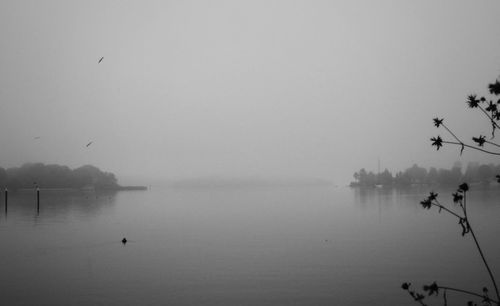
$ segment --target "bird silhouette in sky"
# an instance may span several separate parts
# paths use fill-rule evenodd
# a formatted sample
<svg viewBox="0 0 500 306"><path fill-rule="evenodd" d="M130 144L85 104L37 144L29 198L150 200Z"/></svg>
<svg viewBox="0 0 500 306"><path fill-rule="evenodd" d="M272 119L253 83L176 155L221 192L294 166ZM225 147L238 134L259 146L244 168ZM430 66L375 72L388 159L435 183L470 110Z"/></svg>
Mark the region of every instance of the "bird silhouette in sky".
<svg viewBox="0 0 500 306"><path fill-rule="evenodd" d="M86 146L87 147L89 147L93 142L94 141L90 141Z"/></svg>
<svg viewBox="0 0 500 306"><path fill-rule="evenodd" d="M105 57L101 57L98 62L99 63L101 63L104 58Z"/></svg>

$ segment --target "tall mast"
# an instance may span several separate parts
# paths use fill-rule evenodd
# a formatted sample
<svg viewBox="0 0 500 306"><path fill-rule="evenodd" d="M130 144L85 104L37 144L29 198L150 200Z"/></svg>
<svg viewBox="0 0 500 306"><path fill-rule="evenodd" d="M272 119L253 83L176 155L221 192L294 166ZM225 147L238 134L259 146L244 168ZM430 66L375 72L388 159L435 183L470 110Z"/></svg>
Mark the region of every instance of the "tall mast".
<svg viewBox="0 0 500 306"><path fill-rule="evenodd" d="M377 185L381 184L380 175L380 157L377 158L378 163L378 167L376 179L376 183Z"/></svg>

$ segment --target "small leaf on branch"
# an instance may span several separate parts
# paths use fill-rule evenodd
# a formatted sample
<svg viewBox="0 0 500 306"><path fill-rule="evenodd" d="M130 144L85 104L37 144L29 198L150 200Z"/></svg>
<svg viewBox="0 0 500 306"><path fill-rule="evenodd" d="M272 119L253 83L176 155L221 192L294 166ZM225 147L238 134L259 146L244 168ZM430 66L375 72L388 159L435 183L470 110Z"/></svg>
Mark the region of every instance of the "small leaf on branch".
<svg viewBox="0 0 500 306"><path fill-rule="evenodd" d="M480 135L479 137L472 137L472 140L477 143L477 144L479 147L483 147L485 142L486 142L485 136Z"/></svg>
<svg viewBox="0 0 500 306"><path fill-rule="evenodd" d="M432 201L436 199L438 195L437 193L431 191L428 198L431 202Z"/></svg>
<svg viewBox="0 0 500 306"><path fill-rule="evenodd" d="M461 183L463 184L459 185L459 190L464 191L462 192L467 192L469 189L469 187L467 183Z"/></svg>
<svg viewBox="0 0 500 306"><path fill-rule="evenodd" d="M452 194L453 198L453 202L456 203L458 203L462 201L463 197L462 195L457 192Z"/></svg>
<svg viewBox="0 0 500 306"><path fill-rule="evenodd" d="M439 150L439 148L443 146L442 142L443 142L442 138L439 136L435 137L434 137L430 139L432 142L432 146L436 146L436 149Z"/></svg>
<svg viewBox="0 0 500 306"><path fill-rule="evenodd" d="M433 119L434 123L435 126L439 128L442 123L443 125L443 122L444 118L440 119L436 117L436 118Z"/></svg>
<svg viewBox="0 0 500 306"><path fill-rule="evenodd" d="M474 108L478 107L480 101L476 99L476 95L469 95L467 98L467 102L466 102L470 108ZM484 97L483 98L482 96L481 101L483 101Z"/></svg>
<svg viewBox="0 0 500 306"><path fill-rule="evenodd" d="M420 203L423 207L425 209L430 209L430 208L432 205L431 201L427 198L427 199L421 201Z"/></svg>
<svg viewBox="0 0 500 306"><path fill-rule="evenodd" d="M439 289L438 285L434 282L430 285L424 285L423 288L424 291L428 292L428 295L431 296L433 294L438 295Z"/></svg>
<svg viewBox="0 0 500 306"><path fill-rule="evenodd" d="M497 79L495 82L496 83L489 84L489 86L488 87L491 94L498 95L500 94L500 83Z"/></svg>
<svg viewBox="0 0 500 306"><path fill-rule="evenodd" d="M421 205L426 209L430 209L432 205L432 201L436 200L438 195L438 194L434 192L430 192L429 196L425 199L420 202Z"/></svg>
<svg viewBox="0 0 500 306"><path fill-rule="evenodd" d="M415 299L414 297L415 301L420 301L424 299L425 297L425 296L419 293L417 293Z"/></svg>
<svg viewBox="0 0 500 306"><path fill-rule="evenodd" d="M495 112L497 111L497 107L496 104L493 104L492 101L489 101L489 103L487 107L486 106L485 110L491 112Z"/></svg>
<svg viewBox="0 0 500 306"><path fill-rule="evenodd" d="M482 302L484 306L485 305L491 306L491 300L489 296L488 295L488 289L485 287L483 287L483 294L484 294Z"/></svg>

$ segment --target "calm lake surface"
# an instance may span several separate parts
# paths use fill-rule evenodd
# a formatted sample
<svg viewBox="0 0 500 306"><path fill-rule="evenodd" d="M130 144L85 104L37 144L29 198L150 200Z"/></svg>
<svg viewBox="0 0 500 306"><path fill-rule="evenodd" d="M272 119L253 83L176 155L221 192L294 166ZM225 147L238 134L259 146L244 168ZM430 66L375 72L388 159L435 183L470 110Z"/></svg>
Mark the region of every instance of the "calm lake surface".
<svg viewBox="0 0 500 306"><path fill-rule="evenodd" d="M155 188L148 191L130 191L105 194L42 192L41 210L37 216L34 194L10 194L8 214L4 214L3 195L0 204L0 304L5 305L415 305L400 287L407 280L418 286L435 281L444 285L460 287L480 292L483 285L491 286L470 236L463 237L456 219L435 209L425 210L418 204L428 193L428 189L399 191L377 189L364 191L326 186L293 186L295 187ZM500 275L500 192L494 189L479 192L471 189L468 203L470 219L493 269ZM440 192L441 203L451 203L452 190ZM450 302L463 297L448 293ZM121 244L122 237L129 239L126 245ZM443 301L434 299L436 305Z"/></svg>

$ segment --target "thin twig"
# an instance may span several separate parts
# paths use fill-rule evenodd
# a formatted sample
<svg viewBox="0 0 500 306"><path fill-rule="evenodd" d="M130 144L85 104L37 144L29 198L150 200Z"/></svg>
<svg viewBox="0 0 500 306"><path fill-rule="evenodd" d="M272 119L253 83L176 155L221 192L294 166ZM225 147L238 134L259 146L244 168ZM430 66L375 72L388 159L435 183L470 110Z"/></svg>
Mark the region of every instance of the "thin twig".
<svg viewBox="0 0 500 306"><path fill-rule="evenodd" d="M463 144L463 142L448 128L443 122L441 125L460 143Z"/></svg>
<svg viewBox="0 0 500 306"><path fill-rule="evenodd" d="M448 141L442 141L442 143L452 144L459 145L465 147L466 147L480 151L486 153L494 155L496 155L500 156L500 152L495 152L489 151L479 148L473 146L460 142L460 143Z"/></svg>
<svg viewBox="0 0 500 306"><path fill-rule="evenodd" d="M466 221L475 243L478 250L485 266L487 270L494 287L496 295L498 300L500 300L500 297L498 288L495 279L491 270L487 262L480 246L472 228L468 220L466 218ZM499 304L498 302L495 303Z"/></svg>
<svg viewBox="0 0 500 306"><path fill-rule="evenodd" d="M495 289L495 292L498 300L500 300L500 297L496 281L490 268L488 264L481 248L473 230L468 219L467 213L466 198L466 191L464 191L463 202L462 200L461 207L465 217L461 217L461 216L440 204L438 200L434 200L436 203L431 202L431 205L433 205L448 212L461 220L465 220L468 229L472 235L474 241L489 275ZM472 292L467 292L470 293ZM480 296L483 297L485 296Z"/></svg>
<svg viewBox="0 0 500 306"><path fill-rule="evenodd" d="M430 203L433 205L439 208L444 210L460 219L463 219L463 217L462 217L456 213L445 207L435 200L438 203Z"/></svg>
<svg viewBox="0 0 500 306"><path fill-rule="evenodd" d="M472 227L468 219L467 211L466 207L466 196L467 192L465 190L463 193L463 204L464 202L463 210L465 218L464 218L468 228L471 234L485 266L487 270L494 287L496 295L498 300L500 300L500 296L498 288L496 282L495 278L487 262L482 250L476 237Z"/></svg>
<svg viewBox="0 0 500 306"><path fill-rule="evenodd" d="M458 292L466 294L471 295L482 298L485 298L485 295L461 289L444 286L438 286L439 289L444 289L446 293L446 290ZM488 298L488 300L494 303L499 304L499 302L492 299Z"/></svg>
<svg viewBox="0 0 500 306"><path fill-rule="evenodd" d="M495 121L488 113L486 110L485 111L481 105L478 105L478 108L481 109L481 110L490 120L492 124L496 126L496 127L500 129L500 127Z"/></svg>
<svg viewBox="0 0 500 306"><path fill-rule="evenodd" d="M489 141L485 140L485 143L487 143L494 146L499 147L500 147L500 145L496 143Z"/></svg>

